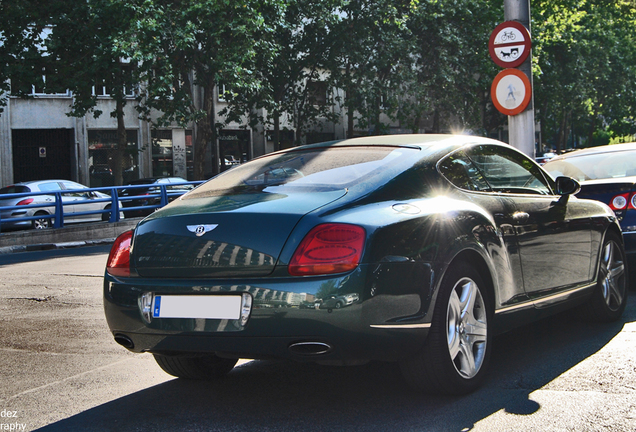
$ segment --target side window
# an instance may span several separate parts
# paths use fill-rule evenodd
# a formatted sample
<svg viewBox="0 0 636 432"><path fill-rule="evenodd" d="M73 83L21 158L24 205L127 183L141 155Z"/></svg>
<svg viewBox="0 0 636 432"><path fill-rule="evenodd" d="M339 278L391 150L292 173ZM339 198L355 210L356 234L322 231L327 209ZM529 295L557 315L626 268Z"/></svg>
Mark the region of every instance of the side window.
<svg viewBox="0 0 636 432"><path fill-rule="evenodd" d="M47 191L45 192L52 191L57 191L61 190L61 189L60 185L56 182L46 182L48 183L43 183L39 185L39 189L42 191Z"/></svg>
<svg viewBox="0 0 636 432"><path fill-rule="evenodd" d="M78 190L79 188L77 184L67 182L63 182L64 189L67 190ZM86 193L78 191L76 192L63 194L66 196L83 197L84 197Z"/></svg>
<svg viewBox="0 0 636 432"><path fill-rule="evenodd" d="M461 151L457 151L440 162L438 168L442 175L454 185L462 189L474 191L487 191L491 190L488 184L481 173L467 156Z"/></svg>
<svg viewBox="0 0 636 432"><path fill-rule="evenodd" d="M507 193L526 194L536 194L549 195L553 194L551 185L538 167L524 155L512 149L501 146L487 145L473 147L468 154L470 158L481 172L494 191Z"/></svg>

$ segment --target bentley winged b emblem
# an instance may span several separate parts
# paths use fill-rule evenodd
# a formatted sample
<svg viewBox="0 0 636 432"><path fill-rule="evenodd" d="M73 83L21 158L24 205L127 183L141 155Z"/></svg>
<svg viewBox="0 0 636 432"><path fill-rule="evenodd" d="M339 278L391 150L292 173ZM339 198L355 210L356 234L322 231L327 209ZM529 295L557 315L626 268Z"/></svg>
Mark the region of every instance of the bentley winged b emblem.
<svg viewBox="0 0 636 432"><path fill-rule="evenodd" d="M218 225L219 224L202 224L198 225L188 225L187 228L190 232L192 232L196 234L196 236L202 236L206 233L215 229Z"/></svg>

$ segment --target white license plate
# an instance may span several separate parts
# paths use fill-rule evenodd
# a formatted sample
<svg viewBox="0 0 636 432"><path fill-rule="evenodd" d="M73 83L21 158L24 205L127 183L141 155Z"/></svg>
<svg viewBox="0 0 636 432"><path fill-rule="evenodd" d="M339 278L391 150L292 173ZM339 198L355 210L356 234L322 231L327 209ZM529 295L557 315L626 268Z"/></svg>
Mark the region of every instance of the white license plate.
<svg viewBox="0 0 636 432"><path fill-rule="evenodd" d="M154 297L153 306L153 318L191 318L214 319L240 319L242 296L220 296L216 295L202 296L198 295L188 296L160 295Z"/></svg>

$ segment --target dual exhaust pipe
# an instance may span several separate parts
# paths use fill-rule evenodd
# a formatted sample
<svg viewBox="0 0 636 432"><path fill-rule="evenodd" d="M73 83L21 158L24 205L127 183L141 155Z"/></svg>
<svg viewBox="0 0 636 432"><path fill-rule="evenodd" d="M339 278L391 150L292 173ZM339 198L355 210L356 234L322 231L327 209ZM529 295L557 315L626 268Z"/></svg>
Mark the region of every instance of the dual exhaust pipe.
<svg viewBox="0 0 636 432"><path fill-rule="evenodd" d="M292 343L289 347L289 351L294 354L302 356L315 356L327 354L333 350L332 346L324 342L308 341ZM126 348L132 350L134 347L134 343L131 338L123 334L118 333L114 335L114 338L117 343Z"/></svg>

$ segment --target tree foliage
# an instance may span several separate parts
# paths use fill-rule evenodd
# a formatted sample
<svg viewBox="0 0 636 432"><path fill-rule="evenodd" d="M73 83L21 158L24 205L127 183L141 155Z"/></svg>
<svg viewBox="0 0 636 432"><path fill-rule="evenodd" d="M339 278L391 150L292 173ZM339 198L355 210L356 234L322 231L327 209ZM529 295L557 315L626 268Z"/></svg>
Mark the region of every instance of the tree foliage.
<svg viewBox="0 0 636 432"><path fill-rule="evenodd" d="M42 71L46 61L44 49L45 31L49 15L50 4L45 0L26 0L22 1L0 1L0 114L7 103L7 98L12 91L15 96L30 97L31 93L31 84L40 87L44 86ZM15 80L11 89L11 78ZM28 86L22 84L27 82Z"/></svg>
<svg viewBox="0 0 636 432"><path fill-rule="evenodd" d="M239 2L224 0L90 0L82 1L3 0L0 4L0 110L10 90L16 96L30 97L29 87L68 88L75 94L69 115L101 114L91 87L99 76L118 103L111 115L123 126L124 89L132 82L139 83L136 105L141 115L159 126L194 127L195 178L202 178L207 169L217 172L219 151L215 147L217 131L229 120L273 130L275 146L279 147L282 119L294 126L296 143L305 142L306 131L319 129L325 121L338 121L341 108L346 112L348 136L358 133L380 134L389 132L389 123L414 132L424 128L435 133L455 126L491 135L505 123L505 117L495 112L489 98L490 85L498 70L487 54L488 36L503 17L502 4L485 0L246 0ZM636 95L636 2L632 0L531 0L535 106L545 139L563 149L571 136L581 136L588 146L601 136L632 135L636 130L634 111ZM230 103L226 111L219 113L215 97L217 88L229 90L223 97ZM210 163L210 147L216 159ZM319 95L326 88L330 95Z"/></svg>
<svg viewBox="0 0 636 432"><path fill-rule="evenodd" d="M565 149L569 135L580 135L584 139L580 144L593 145L598 131L614 127L617 134L635 133L633 111L636 106L636 45L635 41L636 9L634 1L572 0L535 0L533 4L533 27L535 66L535 90L536 104L544 135L558 149Z"/></svg>
<svg viewBox="0 0 636 432"><path fill-rule="evenodd" d="M215 141L217 131L214 90L220 83L231 89L259 87L260 83L255 78L255 52L265 53L273 51L269 41L270 23L277 21L279 12L283 5L274 0L248 0L240 2L209 0L131 0L131 4L134 10L135 22L123 40L124 49L139 66L139 78L143 85L139 99L141 113L149 119L154 109L161 114L152 120L160 125L177 124L184 126L195 123L194 158L194 178L204 178L206 145ZM218 172L218 163L212 163L212 172Z"/></svg>

